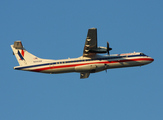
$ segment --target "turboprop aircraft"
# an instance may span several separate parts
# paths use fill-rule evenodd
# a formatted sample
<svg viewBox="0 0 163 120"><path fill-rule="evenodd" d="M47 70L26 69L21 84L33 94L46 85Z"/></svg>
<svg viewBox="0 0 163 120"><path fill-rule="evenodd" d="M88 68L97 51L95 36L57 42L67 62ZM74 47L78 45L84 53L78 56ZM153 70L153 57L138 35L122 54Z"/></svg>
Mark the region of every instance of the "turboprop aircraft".
<svg viewBox="0 0 163 120"><path fill-rule="evenodd" d="M102 71L109 69L116 68L131 67L136 66L140 66L148 64L154 61L154 59L148 56L141 52L137 52L121 54L116 54L110 55L110 50L112 50L112 48L110 48L108 41L107 43L107 47L98 47L97 44L97 29L95 28L90 28L92 29L88 29L88 31L84 47L83 54L81 57L70 59L54 60L46 59L42 59L40 58L35 56L27 51L23 46L21 42L22 41L15 41L13 45L11 45L12 51L13 49L13 54L15 55L20 66L17 66L13 68L16 70L20 70L36 72L45 73L55 74L56 73L64 73L75 72L80 73L80 78L88 78L90 74L90 73L94 73ZM106 53L109 55L98 55L101 53Z"/></svg>

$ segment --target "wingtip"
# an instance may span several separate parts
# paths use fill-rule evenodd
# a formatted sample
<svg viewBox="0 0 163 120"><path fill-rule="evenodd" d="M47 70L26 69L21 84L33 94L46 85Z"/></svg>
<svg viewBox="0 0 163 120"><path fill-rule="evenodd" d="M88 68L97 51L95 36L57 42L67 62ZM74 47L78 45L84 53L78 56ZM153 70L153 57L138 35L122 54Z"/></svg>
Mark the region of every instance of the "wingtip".
<svg viewBox="0 0 163 120"><path fill-rule="evenodd" d="M94 30L98 28L92 27L94 28L89 28Z"/></svg>

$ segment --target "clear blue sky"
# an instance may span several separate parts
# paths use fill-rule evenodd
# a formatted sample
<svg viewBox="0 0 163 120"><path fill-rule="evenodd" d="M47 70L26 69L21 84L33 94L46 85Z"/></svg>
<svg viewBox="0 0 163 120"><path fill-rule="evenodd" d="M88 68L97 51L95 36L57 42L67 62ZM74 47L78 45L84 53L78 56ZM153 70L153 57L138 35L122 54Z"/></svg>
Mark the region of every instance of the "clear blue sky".
<svg viewBox="0 0 163 120"><path fill-rule="evenodd" d="M0 0L0 48L1 52L0 93L0 120L155 120L163 120L163 65L162 61L163 31L163 0L112 0L84 0L80 1L70 0L30 0L26 1L18 0ZM98 46L106 46L106 42L109 41L110 45L113 49L111 53L143 52L156 60L153 63L142 67L138 67L117 69L113 69L90 75L89 79L80 80L80 73L60 74L44 74L20 71L13 70L13 66L18 66L15 56L13 56L10 46L16 40L21 40L28 51L39 57L53 59L74 58L82 55L84 44L88 28L96 27L98 31Z"/></svg>

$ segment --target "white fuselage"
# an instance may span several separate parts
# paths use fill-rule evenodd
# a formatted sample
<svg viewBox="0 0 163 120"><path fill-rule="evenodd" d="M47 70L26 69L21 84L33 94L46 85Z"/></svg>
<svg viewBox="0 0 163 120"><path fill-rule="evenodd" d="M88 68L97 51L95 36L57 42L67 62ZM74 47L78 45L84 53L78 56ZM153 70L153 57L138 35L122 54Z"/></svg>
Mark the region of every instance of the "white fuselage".
<svg viewBox="0 0 163 120"><path fill-rule="evenodd" d="M86 72L93 73L102 71L107 69L118 68L127 67L140 66L145 65L150 63L155 60L154 59L142 53L135 53L135 52L133 53L119 54L102 56L98 55L95 56L91 58L89 57L82 57L71 59L55 60L51 60L48 62L37 61L37 60L32 64L30 65L14 67L14 69L19 70L31 71L35 72L48 73L64 73L73 72L77 72L81 73L82 72Z"/></svg>

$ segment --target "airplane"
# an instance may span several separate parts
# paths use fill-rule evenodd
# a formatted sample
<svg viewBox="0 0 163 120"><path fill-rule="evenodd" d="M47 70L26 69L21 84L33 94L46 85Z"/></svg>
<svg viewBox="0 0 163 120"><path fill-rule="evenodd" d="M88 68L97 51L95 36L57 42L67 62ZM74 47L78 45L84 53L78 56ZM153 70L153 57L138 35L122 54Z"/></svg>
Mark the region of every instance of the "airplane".
<svg viewBox="0 0 163 120"><path fill-rule="evenodd" d="M13 45L11 45L12 51L13 49L13 54L15 55L18 62L20 66L18 66L14 67L15 70L19 70L35 72L46 73L54 74L59 73L66 73L75 72L80 73L80 77L81 79L88 78L90 74L90 73L94 73L103 71L107 71L107 69L119 68L128 67L140 66L148 64L154 61L154 59L148 56L141 52L137 52L120 54L114 54L110 55L110 50L111 52L112 48L110 48L108 41L107 43L107 47L98 47L97 44L97 28L89 28L88 31L84 47L83 54L81 57L70 59L53 60L49 59L43 59L36 56L28 52L23 46L21 41L15 41ZM98 55L102 53L106 53L109 55Z"/></svg>

